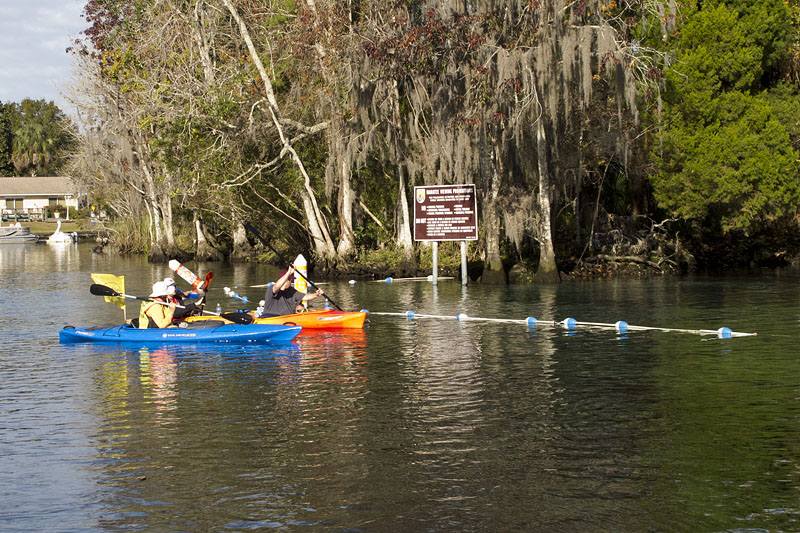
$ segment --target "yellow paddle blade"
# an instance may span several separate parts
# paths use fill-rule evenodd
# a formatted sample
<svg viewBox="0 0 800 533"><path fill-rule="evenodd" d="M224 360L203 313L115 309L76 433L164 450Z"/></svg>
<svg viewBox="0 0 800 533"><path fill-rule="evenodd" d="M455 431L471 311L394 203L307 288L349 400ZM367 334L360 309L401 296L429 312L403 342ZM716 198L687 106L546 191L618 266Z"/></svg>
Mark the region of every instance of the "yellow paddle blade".
<svg viewBox="0 0 800 533"><path fill-rule="evenodd" d="M91 278L95 283L109 287L119 293L125 293L124 280L124 276L117 276L110 274L100 274L92 273ZM105 301L113 304L124 310L125 310L126 301L124 297L105 296Z"/></svg>

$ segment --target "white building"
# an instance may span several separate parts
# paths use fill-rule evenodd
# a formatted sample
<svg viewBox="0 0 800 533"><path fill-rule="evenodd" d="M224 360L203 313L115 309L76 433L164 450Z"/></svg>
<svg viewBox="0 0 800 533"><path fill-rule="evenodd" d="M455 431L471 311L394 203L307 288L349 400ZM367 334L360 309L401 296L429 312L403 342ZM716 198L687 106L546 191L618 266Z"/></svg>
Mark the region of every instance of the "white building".
<svg viewBox="0 0 800 533"><path fill-rule="evenodd" d="M69 177L0 177L0 207L2 207L2 220L43 220L59 208L71 207L77 210L81 194L75 184Z"/></svg>

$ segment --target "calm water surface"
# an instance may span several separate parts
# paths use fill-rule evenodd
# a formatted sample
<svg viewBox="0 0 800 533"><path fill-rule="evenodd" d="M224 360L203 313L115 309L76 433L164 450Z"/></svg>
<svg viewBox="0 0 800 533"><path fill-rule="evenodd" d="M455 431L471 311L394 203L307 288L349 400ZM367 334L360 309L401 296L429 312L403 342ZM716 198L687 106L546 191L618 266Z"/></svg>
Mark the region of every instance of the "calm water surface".
<svg viewBox="0 0 800 533"><path fill-rule="evenodd" d="M637 325L758 332L758 336L723 340L709 336L651 331L620 335L611 330L563 329L508 323L406 318L373 314L363 332L303 334L291 344L231 346L131 346L59 345L58 332L63 326L120 323L122 311L88 292L92 271L125 276L128 294L147 295L153 281L172 274L165 265L149 265L142 259L92 255L89 245L0 245L0 530L8 531L180 530L209 531L269 528L305 531L800 531L800 271L794 269L726 277L567 283L554 287L461 285L457 282L329 283L325 290L345 309L499 318L614 322L621 319ZM189 265L195 271L215 271L209 301L231 311L242 305L222 293L226 285L257 302L265 289L254 287L278 276L273 266Z"/></svg>

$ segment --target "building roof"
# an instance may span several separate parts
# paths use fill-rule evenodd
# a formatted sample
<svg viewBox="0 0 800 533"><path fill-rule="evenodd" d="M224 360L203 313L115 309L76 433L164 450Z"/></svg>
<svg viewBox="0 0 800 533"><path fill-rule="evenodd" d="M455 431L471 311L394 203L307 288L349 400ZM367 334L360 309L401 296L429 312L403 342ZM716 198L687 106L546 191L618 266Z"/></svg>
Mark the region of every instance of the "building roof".
<svg viewBox="0 0 800 533"><path fill-rule="evenodd" d="M64 196L66 195L77 196L79 191L74 182L68 177L0 177L0 197L5 197L12 196L19 197L42 196Z"/></svg>

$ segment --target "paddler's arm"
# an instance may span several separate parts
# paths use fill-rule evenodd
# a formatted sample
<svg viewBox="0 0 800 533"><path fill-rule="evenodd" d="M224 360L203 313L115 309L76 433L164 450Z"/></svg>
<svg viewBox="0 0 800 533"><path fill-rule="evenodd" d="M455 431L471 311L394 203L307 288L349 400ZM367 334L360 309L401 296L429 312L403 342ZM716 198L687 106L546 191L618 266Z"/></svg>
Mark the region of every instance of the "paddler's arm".
<svg viewBox="0 0 800 533"><path fill-rule="evenodd" d="M323 295L324 293L321 288L317 288L317 290L313 293L308 293L303 297L303 301L309 301Z"/></svg>
<svg viewBox="0 0 800 533"><path fill-rule="evenodd" d="M159 328L165 328L171 325L176 307L174 303L170 303L169 305L163 305L157 302L156 305L150 307L146 312L149 318L154 321ZM157 307L166 308L156 313L152 313L150 312Z"/></svg>
<svg viewBox="0 0 800 533"><path fill-rule="evenodd" d="M285 283L289 277L293 275L295 271L293 265L290 265L286 273L282 276L273 284L272 289L273 294L277 294L282 288Z"/></svg>

